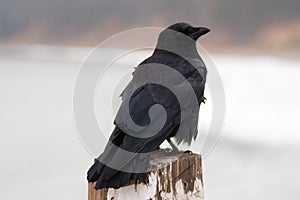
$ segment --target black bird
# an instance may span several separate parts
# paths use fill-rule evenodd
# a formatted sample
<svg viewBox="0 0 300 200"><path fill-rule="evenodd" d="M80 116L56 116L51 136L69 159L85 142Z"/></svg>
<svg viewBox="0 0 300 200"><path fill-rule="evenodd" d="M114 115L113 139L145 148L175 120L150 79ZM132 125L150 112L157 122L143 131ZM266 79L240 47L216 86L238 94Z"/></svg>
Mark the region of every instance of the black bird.
<svg viewBox="0 0 300 200"><path fill-rule="evenodd" d="M143 178L143 173L147 168L149 160L147 155L141 153L150 153L158 149L161 144L166 140L169 142L174 150L178 150L169 138L174 137L177 144L184 142L190 144L192 140L196 138L197 134L197 127L199 108L201 103L205 101L204 93L207 71L204 63L197 51L196 46L196 40L201 36L209 32L209 28L199 27L194 27L187 23L176 23L163 30L159 36L156 48L151 56L138 65L134 73L131 81L121 95L122 102L114 122L115 128L103 153L95 161L91 168L89 169L87 178L89 182L97 182L94 189L109 188L118 188L127 184L129 180L137 181ZM174 75L169 76L162 73L158 73L149 75L149 69L155 65L161 65L166 66L179 73L190 86L195 94L197 106L193 105L192 100L188 95L184 85L182 79L176 79ZM155 134L145 137L140 137L139 133L141 134L147 130L142 128L148 126L152 123L156 123L156 119L161 119L162 113L158 112L150 114L150 108L158 104L164 107L166 115L163 119L163 125ZM137 83L154 75L163 77L161 81L170 84L172 88L160 84L147 81L142 85ZM131 121L141 128L129 134ZM184 97L180 100L174 92L175 88ZM183 130L179 131L179 127L183 127ZM184 102L180 102L183 98ZM122 152L124 149L126 153Z"/></svg>

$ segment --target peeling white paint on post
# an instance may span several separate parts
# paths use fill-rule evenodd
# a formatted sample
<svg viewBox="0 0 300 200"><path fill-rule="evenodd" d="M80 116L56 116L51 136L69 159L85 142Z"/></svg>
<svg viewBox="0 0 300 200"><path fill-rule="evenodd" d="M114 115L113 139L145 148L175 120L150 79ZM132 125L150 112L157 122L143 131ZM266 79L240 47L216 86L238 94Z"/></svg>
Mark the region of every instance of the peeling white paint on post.
<svg viewBox="0 0 300 200"><path fill-rule="evenodd" d="M94 184L89 183L89 200L160 200L204 200L203 188L201 158L201 156L196 154L185 154L180 156L176 155L160 157L151 160L151 169L159 166L161 168L148 174L147 180L147 184L142 183L130 185L117 189L108 189L96 190L93 188Z"/></svg>
<svg viewBox="0 0 300 200"><path fill-rule="evenodd" d="M182 181L182 180L177 181L175 185L175 193L170 193L162 192L160 196L161 196L161 199L168 200L202 200L204 199L203 194L203 190L202 181L197 178L196 179L194 183L194 187L193 191L188 191L186 194L184 190L184 185ZM151 199L156 199L155 196Z"/></svg>
<svg viewBox="0 0 300 200"><path fill-rule="evenodd" d="M146 184L148 185L142 183L135 185L126 186L118 189L111 189L113 188L108 189L107 195L107 199L112 200L110 199L119 200L129 200L134 199L140 200L145 199L155 199L157 184L157 174L155 173L151 173L148 178L149 180L149 184Z"/></svg>

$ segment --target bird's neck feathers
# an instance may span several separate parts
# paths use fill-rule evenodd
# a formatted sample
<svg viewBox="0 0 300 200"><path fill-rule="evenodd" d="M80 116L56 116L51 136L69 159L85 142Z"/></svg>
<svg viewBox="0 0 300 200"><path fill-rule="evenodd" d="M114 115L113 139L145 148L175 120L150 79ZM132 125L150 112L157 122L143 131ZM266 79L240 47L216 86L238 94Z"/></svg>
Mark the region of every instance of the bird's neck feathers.
<svg viewBox="0 0 300 200"><path fill-rule="evenodd" d="M166 38L160 37L158 40L154 53L162 52L160 50L168 51L178 55L182 57L198 57L199 55L197 51L196 44L196 42L195 41L191 39L173 38Z"/></svg>

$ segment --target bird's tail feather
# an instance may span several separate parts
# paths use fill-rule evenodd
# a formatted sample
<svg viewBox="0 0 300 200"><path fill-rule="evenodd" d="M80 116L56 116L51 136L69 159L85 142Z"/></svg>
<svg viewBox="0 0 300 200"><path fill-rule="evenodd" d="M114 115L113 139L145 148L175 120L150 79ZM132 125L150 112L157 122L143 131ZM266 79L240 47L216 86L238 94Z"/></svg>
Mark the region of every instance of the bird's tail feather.
<svg viewBox="0 0 300 200"><path fill-rule="evenodd" d="M87 176L88 182L93 182L97 181L97 180L99 177L101 173L100 174L102 167L103 169L103 164L96 159L95 160L95 161L93 165L92 165L88 171Z"/></svg>
<svg viewBox="0 0 300 200"><path fill-rule="evenodd" d="M132 137L127 135L123 136L122 132L120 129L114 132L112 142L118 141L118 135L122 136L122 140L120 144L114 145L111 143L108 144L105 149L101 156L97 159L88 172L88 182L97 182L95 188L95 189L110 188L118 188L123 186L127 184L129 180L138 181L143 181L145 174L139 172L145 172L149 166L149 156L147 153L154 151L161 144L172 129L168 130L162 130L162 132L167 134L158 134L159 137L153 138L144 139ZM114 169L110 166L117 166L119 169Z"/></svg>
<svg viewBox="0 0 300 200"><path fill-rule="evenodd" d="M98 160L96 159L94 163L88 171L88 176L87 178L89 182L96 182L95 189L110 188L117 188L121 187L125 185L130 181L128 180L137 181L141 181L145 180L144 178L145 174L143 173L132 173L120 171L111 168L103 164ZM114 175L107 180L105 176L106 174L107 176L108 171ZM130 163L131 167L133 167L132 163ZM141 161L139 159L139 166Z"/></svg>

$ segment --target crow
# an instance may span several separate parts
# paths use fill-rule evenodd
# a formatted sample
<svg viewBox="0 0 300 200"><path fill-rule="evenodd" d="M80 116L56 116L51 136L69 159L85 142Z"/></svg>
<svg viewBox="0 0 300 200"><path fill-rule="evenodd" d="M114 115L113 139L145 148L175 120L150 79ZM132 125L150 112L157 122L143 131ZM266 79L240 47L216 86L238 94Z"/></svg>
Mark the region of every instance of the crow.
<svg viewBox="0 0 300 200"><path fill-rule="evenodd" d="M159 35L156 47L152 55L139 64L133 73L132 79L121 95L122 99L122 103L114 121L115 127L111 135L103 153L96 159L94 163L88 171L87 178L89 182L96 182L95 189L110 188L119 188L127 184L130 180L137 181L142 180L149 163L149 155L147 154L158 150L160 145L166 140L170 143L174 151L179 151L170 138L174 138L178 145L182 142L190 144L192 140L196 138L197 134L197 124L200 104L205 102L204 94L207 71L206 67L196 48L196 42L199 37L211 31L204 27L195 27L187 23L180 22L172 25L163 30ZM175 71L173 74L169 75L155 71L151 74L151 66L166 66ZM140 136L149 131L145 127L149 126L152 122L155 126L163 121L163 125L157 131L153 125L151 131L157 133L145 136ZM188 83L192 89L196 98L196 105L192 103L192 98L186 94L187 86L183 83ZM147 80L157 76L164 80L156 82L147 81L143 84L138 84L139 81ZM151 117L151 110L154 105L159 105L164 108L164 112L154 111ZM133 121L140 128L130 133ZM161 81L169 84L168 87L157 83ZM181 78L175 78L178 72ZM178 99L178 95L184 96ZM173 91L177 89L177 93Z"/></svg>

